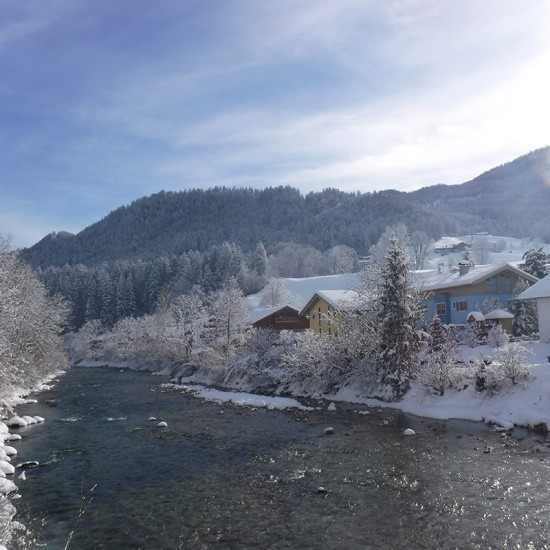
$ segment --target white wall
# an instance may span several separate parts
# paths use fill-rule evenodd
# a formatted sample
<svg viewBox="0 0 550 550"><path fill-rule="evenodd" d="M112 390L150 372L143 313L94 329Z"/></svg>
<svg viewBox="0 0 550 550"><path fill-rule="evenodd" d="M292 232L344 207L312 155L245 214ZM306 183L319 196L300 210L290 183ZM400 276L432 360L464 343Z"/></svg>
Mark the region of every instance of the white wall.
<svg viewBox="0 0 550 550"><path fill-rule="evenodd" d="M538 318L539 326L540 342L550 342L550 297L547 298L541 298L537 299Z"/></svg>

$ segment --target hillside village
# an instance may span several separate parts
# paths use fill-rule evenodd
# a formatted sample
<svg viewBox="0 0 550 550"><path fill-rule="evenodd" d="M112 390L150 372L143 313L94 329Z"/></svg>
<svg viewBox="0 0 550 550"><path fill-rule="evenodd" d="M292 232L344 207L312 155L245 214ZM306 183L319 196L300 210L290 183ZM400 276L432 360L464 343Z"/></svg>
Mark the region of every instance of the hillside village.
<svg viewBox="0 0 550 550"><path fill-rule="evenodd" d="M518 267L523 263L523 256L532 243L524 239L507 239L484 234L464 237L444 237L432 244L430 257L426 261L426 269L413 271L413 281L426 294L424 324L428 324L430 319L436 314L444 324L463 328L471 321L484 328L499 323L511 337L513 333L513 314L508 310L508 306L518 293L514 291L518 282L524 282L526 287L536 283L540 279ZM272 288L268 286L257 294L247 297L247 304L250 311L249 320L254 327L301 330L307 328L322 334L333 334L334 327L330 326L330 312L352 306L357 297L354 290L359 283L359 273L330 276L299 279L283 279L270 284L279 286L288 300L276 306L260 308ZM485 265L476 265L472 260L468 263L463 262L463 256L481 240L487 249L486 259L491 261Z"/></svg>

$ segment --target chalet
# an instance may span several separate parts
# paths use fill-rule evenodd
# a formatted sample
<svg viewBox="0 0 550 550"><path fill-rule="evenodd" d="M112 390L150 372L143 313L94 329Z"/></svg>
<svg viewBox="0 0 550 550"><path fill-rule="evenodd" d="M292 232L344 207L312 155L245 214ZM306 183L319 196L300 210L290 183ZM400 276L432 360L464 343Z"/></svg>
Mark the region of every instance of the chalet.
<svg viewBox="0 0 550 550"><path fill-rule="evenodd" d="M439 240L434 243L434 253L444 255L453 253L462 252L471 246L460 239L453 237L443 237Z"/></svg>
<svg viewBox="0 0 550 550"><path fill-rule="evenodd" d="M469 313L481 309L484 301L490 299L497 299L504 308L508 307L508 302L514 297L513 290L520 277L532 284L539 279L509 263L479 266L459 265L459 269L446 275L432 272L418 272L416 284L423 290L429 292L425 303L427 307L426 320L437 314L444 324L465 324Z"/></svg>
<svg viewBox="0 0 550 550"><path fill-rule="evenodd" d="M324 290L322 291L317 291L307 303L301 311L300 315L308 320L308 328L321 334L337 335L338 327L338 312L345 308L350 307L353 303L357 301L357 292L350 290Z"/></svg>
<svg viewBox="0 0 550 550"><path fill-rule="evenodd" d="M258 328L278 330L304 330L309 328L309 323L308 319L299 315L299 310L289 305L283 305L254 311L250 313L249 322L253 327Z"/></svg>
<svg viewBox="0 0 550 550"><path fill-rule="evenodd" d="M520 294L519 293L518 299L534 299L537 303L537 311L539 330L539 337L541 342L550 342L550 275L548 275L540 280Z"/></svg>

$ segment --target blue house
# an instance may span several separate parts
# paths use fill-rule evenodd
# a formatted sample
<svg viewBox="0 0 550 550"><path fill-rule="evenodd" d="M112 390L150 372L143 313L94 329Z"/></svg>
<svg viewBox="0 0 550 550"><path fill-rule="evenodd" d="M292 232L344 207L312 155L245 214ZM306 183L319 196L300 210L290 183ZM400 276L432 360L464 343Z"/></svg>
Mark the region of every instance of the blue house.
<svg viewBox="0 0 550 550"><path fill-rule="evenodd" d="M450 273L424 272L417 273L417 284L423 290L429 292L425 303L427 307L426 322L437 313L443 323L459 325L465 324L469 313L473 311L481 311L484 301L490 299L497 299L500 303L502 308L506 309L510 300L514 298L513 290L520 277L533 285L539 279L510 263L497 264L471 267L467 265L461 265Z"/></svg>

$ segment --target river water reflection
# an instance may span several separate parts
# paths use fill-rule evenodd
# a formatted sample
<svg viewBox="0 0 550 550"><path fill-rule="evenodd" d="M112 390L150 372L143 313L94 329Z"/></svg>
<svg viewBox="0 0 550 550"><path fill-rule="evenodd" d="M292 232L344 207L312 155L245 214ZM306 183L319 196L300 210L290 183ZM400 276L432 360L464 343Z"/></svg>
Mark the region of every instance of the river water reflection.
<svg viewBox="0 0 550 550"><path fill-rule="evenodd" d="M372 408L366 417L355 412L363 407L340 405L337 412L269 411L218 405L159 389L164 379L141 372L72 368L53 389L38 395L39 404L20 406L18 413L45 416L47 423L20 429L23 440L17 443L19 461L38 460L41 466L26 471L26 481L20 481L19 512L48 549L62 549L70 538L69 548L87 549L274 548L418 549L425 548L550 548L547 541L550 512L550 450L545 437L523 434L507 437L479 423L433 421ZM402 433L407 426L417 430L417 436L405 437ZM167 422L168 428L158 428L150 415ZM323 434L326 426L334 426L334 435Z"/></svg>

